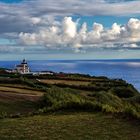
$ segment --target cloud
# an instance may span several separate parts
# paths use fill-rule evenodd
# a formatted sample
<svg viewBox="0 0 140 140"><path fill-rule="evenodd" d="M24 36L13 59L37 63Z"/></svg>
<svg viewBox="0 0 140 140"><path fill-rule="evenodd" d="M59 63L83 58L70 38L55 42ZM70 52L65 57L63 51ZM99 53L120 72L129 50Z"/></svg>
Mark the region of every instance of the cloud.
<svg viewBox="0 0 140 140"><path fill-rule="evenodd" d="M108 0L85 0L87 1L79 0L73 0L69 1L63 0L56 1L56 0L37 0L35 1L31 1L32 7L32 9L34 12L35 15L35 9L42 15L48 13L46 14L59 15L64 15L62 16L78 14L83 15L91 15L89 16L98 15L118 15L118 16L122 15L139 14L140 12L140 8L139 10L140 4L140 2L138 1L119 0L114 1Z"/></svg>
<svg viewBox="0 0 140 140"><path fill-rule="evenodd" d="M137 1L135 0L104 0L105 2L112 3L117 3L128 2Z"/></svg>
<svg viewBox="0 0 140 140"><path fill-rule="evenodd" d="M70 47L76 50L77 53L80 49L95 48L99 47L106 48L120 48L120 46L123 48L138 48L140 47L136 44L140 42L140 20L138 19L131 18L126 25L119 25L115 22L110 29L106 29L102 24L98 23L93 23L93 27L91 31L87 29L87 24L85 23L84 22L80 29L78 29L78 23L73 21L71 17L65 17L61 23L57 26L51 26L47 28L39 30L38 32L32 33L20 33L19 36L21 44L32 45L42 45L50 48L61 47L59 48Z"/></svg>
<svg viewBox="0 0 140 140"><path fill-rule="evenodd" d="M63 21L63 31L65 35L71 38L74 38L76 34L77 31L75 30L77 30L76 25L76 23L72 21L72 18L70 17L65 17Z"/></svg>
<svg viewBox="0 0 140 140"><path fill-rule="evenodd" d="M140 36L140 19L131 18L126 25L121 25L114 23L111 28L107 29L102 24L98 23L93 23L92 30L88 30L87 23L83 23L81 26L77 21L73 21L72 18L74 15L87 16L110 16L129 16L133 15L140 14L140 1L132 0L134 1L124 0L84 0L69 0L71 1L61 0L58 1L54 0L24 0L18 3L0 3L0 38L3 37L9 39L17 41L17 45L37 45L44 46L50 49L62 49L69 48L77 52L81 51L84 52L84 49L91 48L118 48L123 46L122 44L129 46L123 48L139 48ZM132 45L128 45L131 44L135 44L138 46Z"/></svg>
<svg viewBox="0 0 140 140"><path fill-rule="evenodd" d="M136 14L140 14L140 1L136 1L120 0L116 0L113 4L111 0L85 0L87 1L79 0L69 0L71 1L61 0L58 1L54 0L23 0L22 2L10 4L8 3L0 3L0 11L1 9L0 16L0 34L10 33L29 32L33 32L39 28L46 27L46 25L50 25L50 23L54 24L58 24L58 22L56 22L56 19L68 16L78 15L85 16L93 16L98 15L98 16L102 15L123 16L128 16Z"/></svg>
<svg viewBox="0 0 140 140"><path fill-rule="evenodd" d="M22 52L24 51L24 47L15 46L11 46L3 45L5 46L0 45L0 54L3 53L10 53L13 54L11 53L15 54L15 52L23 53Z"/></svg>

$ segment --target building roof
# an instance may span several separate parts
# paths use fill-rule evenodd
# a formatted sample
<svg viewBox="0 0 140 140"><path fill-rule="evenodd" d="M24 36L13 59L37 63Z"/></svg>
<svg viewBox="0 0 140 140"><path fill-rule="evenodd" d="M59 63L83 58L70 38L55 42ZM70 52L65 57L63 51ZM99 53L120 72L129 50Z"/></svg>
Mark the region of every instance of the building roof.
<svg viewBox="0 0 140 140"><path fill-rule="evenodd" d="M16 65L16 68L23 68L24 67L29 68L25 59L23 59L22 63L18 65Z"/></svg>
<svg viewBox="0 0 140 140"><path fill-rule="evenodd" d="M27 64L26 60L24 58L21 64Z"/></svg>

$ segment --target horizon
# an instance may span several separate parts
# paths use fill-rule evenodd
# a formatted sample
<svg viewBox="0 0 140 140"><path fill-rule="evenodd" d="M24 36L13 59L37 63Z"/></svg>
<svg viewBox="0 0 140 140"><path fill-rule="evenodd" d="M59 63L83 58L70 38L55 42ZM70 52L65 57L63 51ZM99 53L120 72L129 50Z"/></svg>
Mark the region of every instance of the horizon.
<svg viewBox="0 0 140 140"><path fill-rule="evenodd" d="M115 58L112 58L108 59L26 59L26 61L120 61L118 60L122 61L120 60L127 61L133 61L140 60L140 58L126 58L122 59L118 58L114 59ZM0 60L0 62L7 62L14 61L19 62L23 60L24 59L16 59L12 60Z"/></svg>

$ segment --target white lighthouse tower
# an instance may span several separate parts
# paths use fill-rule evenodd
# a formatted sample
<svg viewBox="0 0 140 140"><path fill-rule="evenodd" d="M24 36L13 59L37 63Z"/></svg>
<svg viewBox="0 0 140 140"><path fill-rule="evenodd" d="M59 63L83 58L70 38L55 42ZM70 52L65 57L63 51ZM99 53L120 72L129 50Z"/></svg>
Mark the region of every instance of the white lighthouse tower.
<svg viewBox="0 0 140 140"><path fill-rule="evenodd" d="M20 65L16 65L16 69L15 67L16 72L17 72L21 74L27 74L31 71L30 70L27 62L24 58Z"/></svg>

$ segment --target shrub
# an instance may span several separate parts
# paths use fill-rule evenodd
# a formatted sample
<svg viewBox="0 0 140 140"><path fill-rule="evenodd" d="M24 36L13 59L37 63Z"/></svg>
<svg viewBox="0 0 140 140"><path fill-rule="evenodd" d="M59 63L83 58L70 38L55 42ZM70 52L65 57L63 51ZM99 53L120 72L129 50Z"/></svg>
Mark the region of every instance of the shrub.
<svg viewBox="0 0 140 140"><path fill-rule="evenodd" d="M136 111L135 107L131 105L126 105L124 109L124 114L128 117L137 118L135 119L140 119L140 113Z"/></svg>
<svg viewBox="0 0 140 140"><path fill-rule="evenodd" d="M103 105L102 106L102 112L109 113L114 113L118 111L114 108L114 107L107 104Z"/></svg>
<svg viewBox="0 0 140 140"><path fill-rule="evenodd" d="M66 89L55 88L57 87L50 89L49 89L47 93L43 96L43 98L41 102L41 108L43 108L44 112L51 111L70 109L75 110L88 110L101 111L101 105L99 103L90 101L84 97L80 95L73 93L71 92L73 91Z"/></svg>
<svg viewBox="0 0 140 140"><path fill-rule="evenodd" d="M140 104L140 95L138 95L127 99L127 101L130 101L132 103L136 103Z"/></svg>
<svg viewBox="0 0 140 140"><path fill-rule="evenodd" d="M114 108L119 111L120 110L122 109L123 105L122 100L118 97L114 95L109 92L106 92L102 91L100 92L95 94L94 96L98 102L102 104L103 106L106 105L111 107Z"/></svg>
<svg viewBox="0 0 140 140"><path fill-rule="evenodd" d="M115 87L117 88L112 88L110 91L114 94L121 98L128 98L132 97L136 95L136 91L135 91L130 87Z"/></svg>

